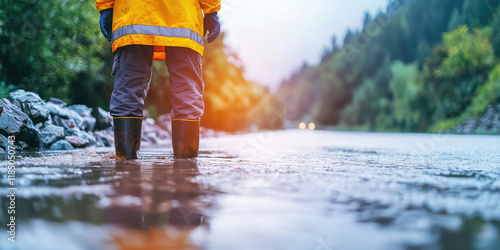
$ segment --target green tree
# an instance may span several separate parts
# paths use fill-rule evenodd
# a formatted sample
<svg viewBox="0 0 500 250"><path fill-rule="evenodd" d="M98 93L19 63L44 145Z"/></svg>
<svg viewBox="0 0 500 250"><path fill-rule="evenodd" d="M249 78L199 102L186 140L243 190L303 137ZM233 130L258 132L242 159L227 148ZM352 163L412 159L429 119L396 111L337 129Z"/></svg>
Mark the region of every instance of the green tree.
<svg viewBox="0 0 500 250"><path fill-rule="evenodd" d="M491 40L492 44L496 57L500 57L500 7L499 7L496 12L491 23L492 31L492 36Z"/></svg>
<svg viewBox="0 0 500 250"><path fill-rule="evenodd" d="M466 26L462 26L457 29L448 33L444 34L443 38L444 42L448 49L448 57L443 62L439 69L436 72L437 76L444 77L451 77L460 74L465 74L470 71L480 68L491 68L495 60L493 50L489 40L489 36L488 32L475 29L471 34Z"/></svg>
<svg viewBox="0 0 500 250"><path fill-rule="evenodd" d="M495 105L500 104L500 64L498 64L490 73L487 83L482 86L478 88L477 93L473 98L471 104L463 114L467 116L476 117L484 113L489 105Z"/></svg>
<svg viewBox="0 0 500 250"><path fill-rule="evenodd" d="M21 0L13 2L2 0L0 8L0 80L12 85L39 93L43 98L58 97L69 101L70 87L73 81L79 81L88 82L81 84L96 85L110 80L103 69L108 65L103 64L96 51L105 46L105 39L100 37L98 22L99 17L92 1L84 1L70 0L56 1L52 0L44 1ZM93 92L83 92L92 97Z"/></svg>
<svg viewBox="0 0 500 250"><path fill-rule="evenodd" d="M495 64L495 59L492 47L489 40L489 32L476 29L471 33L465 25L459 28L443 35L445 46L433 56L438 59L429 60L424 71L426 80L430 83L430 93L435 103L435 120L443 119L447 119L458 116L469 106L477 88L485 83L489 72Z"/></svg>
<svg viewBox="0 0 500 250"><path fill-rule="evenodd" d="M345 36L343 45L325 54L319 64L304 67L282 84L279 97L288 106L294 109L294 120L309 116L313 113L317 122L324 124L337 124L378 130L424 131L434 123L460 116L474 102L483 103L472 106L483 107L488 103L494 102L492 96L476 95L477 91L494 90L496 85L491 80L490 72L497 63L494 55L500 55L500 0L421 0L417 1L391 0L386 11L373 16L366 15L363 22L363 28L356 32L349 30ZM320 93L319 98L311 100L311 93ZM473 27L472 32L466 27Z"/></svg>
<svg viewBox="0 0 500 250"><path fill-rule="evenodd" d="M417 63L409 64L405 64L400 61L396 61L391 66L393 77L390 82L390 87L393 98L393 114L396 125L400 131L424 131L429 124L428 117L428 107L425 89L418 67Z"/></svg>

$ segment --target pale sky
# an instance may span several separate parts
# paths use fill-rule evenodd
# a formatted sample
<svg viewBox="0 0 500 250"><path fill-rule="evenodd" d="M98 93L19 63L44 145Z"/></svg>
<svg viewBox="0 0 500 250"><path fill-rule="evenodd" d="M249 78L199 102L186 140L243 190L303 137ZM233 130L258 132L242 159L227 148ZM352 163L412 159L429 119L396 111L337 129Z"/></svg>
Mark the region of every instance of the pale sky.
<svg viewBox="0 0 500 250"><path fill-rule="evenodd" d="M313 64L319 62L323 51L331 46L332 36L337 35L337 44L342 42L347 29L359 30L363 24L364 14L367 10L372 16L380 10L385 10L389 0L222 0L223 6L220 12L222 28L227 34L225 43L239 55L245 68L245 75L248 79L276 90L282 79L286 78L295 70L301 67L304 61Z"/></svg>

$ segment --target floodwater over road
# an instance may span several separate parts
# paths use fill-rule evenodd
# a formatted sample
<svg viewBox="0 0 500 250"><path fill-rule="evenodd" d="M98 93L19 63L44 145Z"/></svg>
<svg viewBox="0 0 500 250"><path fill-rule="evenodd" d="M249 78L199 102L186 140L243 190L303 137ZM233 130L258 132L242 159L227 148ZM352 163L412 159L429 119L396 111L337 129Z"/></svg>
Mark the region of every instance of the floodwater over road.
<svg viewBox="0 0 500 250"><path fill-rule="evenodd" d="M409 134L390 134L286 130L273 132L202 139L201 154L197 160L173 161L171 148L142 148L138 161L114 161L111 148L64 152L20 153L17 160L16 243L9 242L5 232L0 240L0 249L278 249L500 249L500 137ZM7 163L3 155L0 164L1 188L0 223L5 227L8 218Z"/></svg>

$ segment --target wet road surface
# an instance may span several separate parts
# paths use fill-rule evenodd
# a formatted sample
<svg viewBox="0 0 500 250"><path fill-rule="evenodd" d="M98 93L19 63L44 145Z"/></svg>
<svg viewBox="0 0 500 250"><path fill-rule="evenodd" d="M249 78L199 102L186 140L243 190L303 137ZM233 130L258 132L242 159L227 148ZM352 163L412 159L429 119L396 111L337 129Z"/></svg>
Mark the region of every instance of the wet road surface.
<svg viewBox="0 0 500 250"><path fill-rule="evenodd" d="M137 161L116 161L110 148L95 149L65 152L19 153L16 165L16 243L8 242L6 232L0 240L0 249L326 249L500 249L500 136L472 136L362 133L286 130L274 132L202 139L200 157L196 160L173 161L171 147L143 148ZM7 162L4 155L0 164L1 188L0 224L6 225L8 216Z"/></svg>

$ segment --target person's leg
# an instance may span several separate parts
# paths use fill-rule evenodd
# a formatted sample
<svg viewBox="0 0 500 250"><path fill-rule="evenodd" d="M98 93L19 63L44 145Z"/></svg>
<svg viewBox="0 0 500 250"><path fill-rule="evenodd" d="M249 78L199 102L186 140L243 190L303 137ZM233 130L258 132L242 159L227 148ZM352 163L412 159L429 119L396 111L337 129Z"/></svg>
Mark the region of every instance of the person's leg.
<svg viewBox="0 0 500 250"><path fill-rule="evenodd" d="M131 45L118 48L115 52L112 74L114 77L114 87L110 103L111 114L114 119L114 128L115 142L116 158L123 159L137 159L137 152L140 147L144 101L146 97L150 84L152 73L152 59L154 46L138 45Z"/></svg>
<svg viewBox="0 0 500 250"><path fill-rule="evenodd" d="M152 74L152 67L154 46L142 45L130 45L121 47L116 50L114 56L113 70L112 74L114 77L114 86L110 102L110 112L113 117L144 117L143 113L144 101L148 92Z"/></svg>
<svg viewBox="0 0 500 250"><path fill-rule="evenodd" d="M172 102L173 108L171 113L172 121L172 143L174 151L175 158L192 158L198 156L200 119L204 111L204 104L203 100L204 84L202 78L202 58L200 54L188 48L176 47L165 47L166 57L166 62L170 75L170 88L173 94Z"/></svg>
<svg viewBox="0 0 500 250"><path fill-rule="evenodd" d="M173 94L172 102L173 106L173 109L171 113L172 119L193 120L200 120L204 110L203 94L204 90L204 84L202 78L202 58L200 54L189 48L177 47L166 47L166 62L170 76L170 88Z"/></svg>

